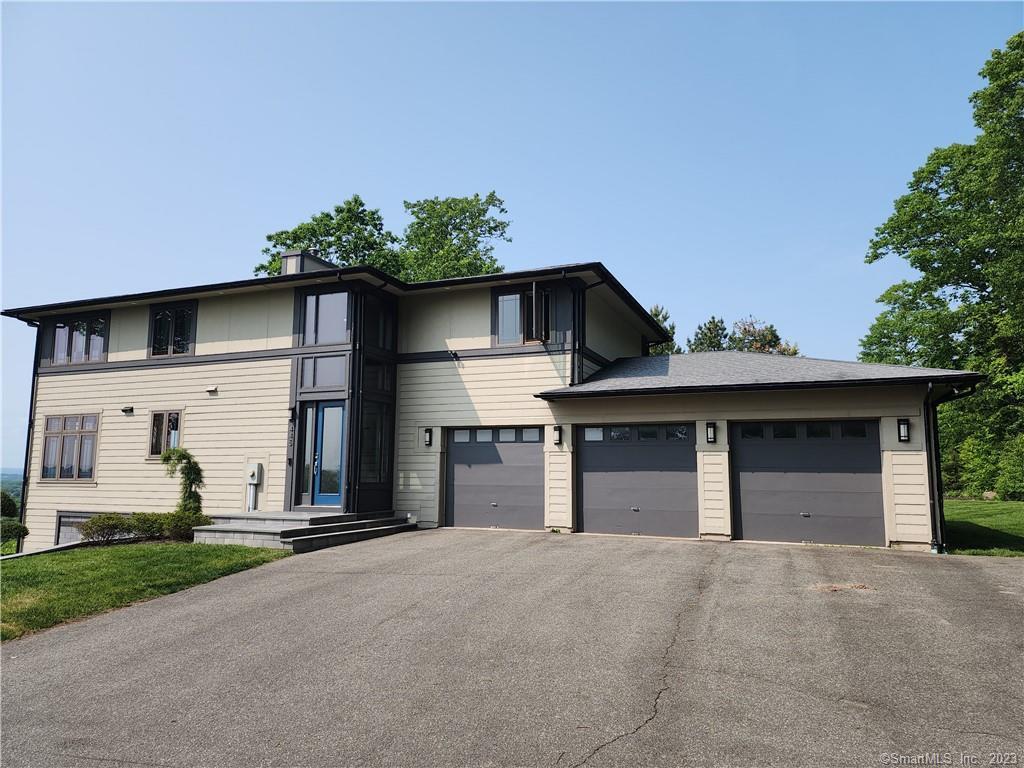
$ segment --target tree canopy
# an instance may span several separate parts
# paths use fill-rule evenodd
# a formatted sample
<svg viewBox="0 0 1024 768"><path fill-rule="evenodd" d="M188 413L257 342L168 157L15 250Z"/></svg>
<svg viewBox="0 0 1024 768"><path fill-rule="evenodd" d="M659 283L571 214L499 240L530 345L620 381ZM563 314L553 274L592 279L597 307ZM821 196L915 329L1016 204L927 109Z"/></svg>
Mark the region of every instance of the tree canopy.
<svg viewBox="0 0 1024 768"><path fill-rule="evenodd" d="M671 341L650 345L649 350L649 355L656 355L677 354L683 351L675 340L676 324L670 320L670 314L666 308L659 304L655 304L650 308L650 313L666 332L671 337Z"/></svg>
<svg viewBox="0 0 1024 768"><path fill-rule="evenodd" d="M266 235L268 246L261 251L266 259L255 267L254 274L280 275L282 254L289 249L314 250L318 256L340 267L369 265L408 282L497 273L503 270L493 253L496 243L510 240L507 231L510 224L503 201L493 191L484 196L432 198L403 202L411 220L400 238L386 228L379 209L368 209L359 195L354 195L332 210L319 213L291 228Z"/></svg>
<svg viewBox="0 0 1024 768"><path fill-rule="evenodd" d="M719 351L725 350L728 337L728 333L725 321L712 315L709 320L698 325L692 338L686 339L687 351L691 353L696 352Z"/></svg>
<svg viewBox="0 0 1024 768"><path fill-rule="evenodd" d="M910 179L907 193L896 200L892 215L875 231L866 259L869 264L888 257L902 258L917 271L917 277L892 286L878 299L884 308L860 343L862 360L975 370L989 377L975 396L943 406L940 414L947 488L964 490L975 481L962 473L962 462L968 459L981 468L995 465L995 455L1010 452L1009 441L1024 440L1024 105L1024 31L1011 37L1004 50L995 50L979 73L988 83L969 97L979 133L973 142L936 148ZM962 449L971 435L995 453L977 460L974 444Z"/></svg>
<svg viewBox="0 0 1024 768"><path fill-rule="evenodd" d="M692 338L686 338L687 351L691 353L729 350L794 356L799 354L798 346L782 339L775 325L758 320L752 316L738 320L733 323L731 332L727 331L725 320L712 315L709 320L698 325Z"/></svg>

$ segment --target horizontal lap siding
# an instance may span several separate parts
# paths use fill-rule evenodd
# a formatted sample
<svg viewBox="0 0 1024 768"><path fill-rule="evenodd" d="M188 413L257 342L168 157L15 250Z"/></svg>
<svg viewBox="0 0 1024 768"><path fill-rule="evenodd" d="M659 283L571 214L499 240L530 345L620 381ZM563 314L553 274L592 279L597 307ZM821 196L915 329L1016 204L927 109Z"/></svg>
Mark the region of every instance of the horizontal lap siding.
<svg viewBox="0 0 1024 768"><path fill-rule="evenodd" d="M398 449L395 500L396 511L418 515L421 522L438 522L440 479L438 449L443 435L435 434L433 451L422 445L419 427L548 425L553 423L550 405L533 396L541 391L567 385L569 380L570 356L565 354L551 355L536 354L503 357L402 364L398 366ZM548 488L548 504L570 504L567 478L561 488Z"/></svg>
<svg viewBox="0 0 1024 768"><path fill-rule="evenodd" d="M567 450L550 447L546 454L546 504L545 525L549 527L572 528L572 470L571 455ZM547 435L546 440L551 441Z"/></svg>
<svg viewBox="0 0 1024 768"><path fill-rule="evenodd" d="M928 543L931 539L931 526L929 504L928 473L926 455L924 451L893 451L887 452L884 470L888 475L887 479L888 489L891 493L891 504L895 529L894 541L911 542Z"/></svg>
<svg viewBox="0 0 1024 768"><path fill-rule="evenodd" d="M697 455L698 461L698 497L701 521L700 532L711 534L729 534L731 530L730 518L729 481L729 454L725 452L711 452L699 451Z"/></svg>
<svg viewBox="0 0 1024 768"><path fill-rule="evenodd" d="M168 477L160 461L146 458L152 410L183 410L181 444L195 455L204 471L206 486L202 493L207 514L240 512L244 505L244 465L250 460L264 463L264 482L259 502L261 510L281 511L284 501L285 460L289 414L290 359L277 359L125 371L72 373L39 377L25 524L30 528L26 551L53 545L57 512L170 512L178 501L178 479ZM95 484L39 480L45 416L100 413ZM130 405L135 409L132 416L123 415L120 408ZM208 395L206 386L218 386L218 395Z"/></svg>

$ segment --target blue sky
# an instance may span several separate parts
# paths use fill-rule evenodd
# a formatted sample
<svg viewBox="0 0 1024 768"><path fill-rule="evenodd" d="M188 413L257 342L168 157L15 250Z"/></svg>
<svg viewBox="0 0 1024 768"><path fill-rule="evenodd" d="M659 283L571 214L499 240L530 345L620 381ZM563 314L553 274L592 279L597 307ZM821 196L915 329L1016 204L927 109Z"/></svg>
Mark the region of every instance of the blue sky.
<svg viewBox="0 0 1024 768"><path fill-rule="evenodd" d="M645 305L666 304L684 337L712 312L731 321L749 313L773 323L807 355L853 359L885 287L910 273L900 263L863 264L868 239L932 147L974 137L967 98L990 51L1024 26L1020 3L986 4L386 4L3 4L2 305L6 307L247 277L258 260L264 237L358 192L398 232L405 225L402 200L496 190L510 208L512 241L497 252L508 269L587 260L604 261ZM32 333L14 320L2 320L2 465L21 465L28 403Z"/></svg>

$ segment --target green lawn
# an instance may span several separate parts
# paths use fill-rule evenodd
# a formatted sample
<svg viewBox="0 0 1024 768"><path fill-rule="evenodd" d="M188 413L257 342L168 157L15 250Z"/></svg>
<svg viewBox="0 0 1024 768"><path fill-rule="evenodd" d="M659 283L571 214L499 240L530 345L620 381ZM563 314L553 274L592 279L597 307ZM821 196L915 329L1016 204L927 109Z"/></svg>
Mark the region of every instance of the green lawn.
<svg viewBox="0 0 1024 768"><path fill-rule="evenodd" d="M180 590L287 556L287 551L228 545L214 545L183 543L143 543L74 549L69 551L21 558L0 565L0 639L7 640L65 622Z"/></svg>
<svg viewBox="0 0 1024 768"><path fill-rule="evenodd" d="M949 552L957 554L1024 557L1024 501L979 501L948 499L944 503Z"/></svg>

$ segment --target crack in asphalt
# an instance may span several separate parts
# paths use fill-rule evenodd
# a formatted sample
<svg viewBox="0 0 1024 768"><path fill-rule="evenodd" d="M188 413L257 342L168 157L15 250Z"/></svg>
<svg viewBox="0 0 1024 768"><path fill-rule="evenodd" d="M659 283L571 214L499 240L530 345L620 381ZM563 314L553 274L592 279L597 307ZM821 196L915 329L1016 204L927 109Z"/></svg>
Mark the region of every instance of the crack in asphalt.
<svg viewBox="0 0 1024 768"><path fill-rule="evenodd" d="M634 728L616 735L595 747L581 760L572 764L571 768L580 768L604 749L622 740L634 736L656 719L661 712L660 705L662 697L671 687L667 680L675 667L670 664L670 657L682 634L682 623L684 614L698 607L708 584L708 574L720 558L721 550L716 548L715 553L699 574L696 583L696 594L692 599L685 602L675 614L672 636L661 655L661 670L659 686L655 693L651 708L651 713ZM555 764L562 759L561 754Z"/></svg>

